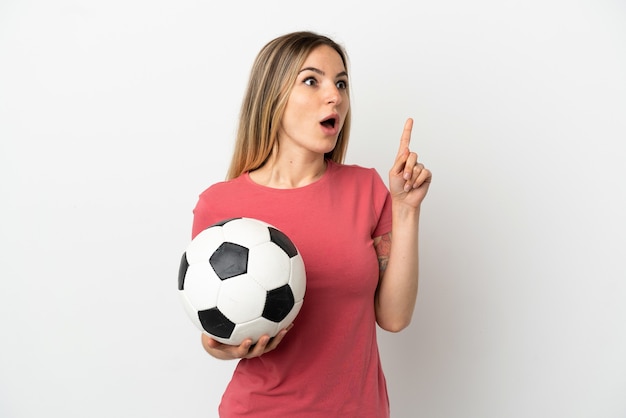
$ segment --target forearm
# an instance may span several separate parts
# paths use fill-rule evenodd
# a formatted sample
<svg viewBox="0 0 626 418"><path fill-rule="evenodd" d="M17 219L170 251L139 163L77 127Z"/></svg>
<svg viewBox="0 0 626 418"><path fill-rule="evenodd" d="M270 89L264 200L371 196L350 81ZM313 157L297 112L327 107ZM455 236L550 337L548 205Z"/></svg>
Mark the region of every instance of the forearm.
<svg viewBox="0 0 626 418"><path fill-rule="evenodd" d="M375 300L377 322L383 329L394 332L400 331L408 326L412 317L416 301L418 289L419 261L418 257L419 237L419 224L420 208L409 208L401 205L393 206L391 244L386 268L381 273L381 277Z"/></svg>

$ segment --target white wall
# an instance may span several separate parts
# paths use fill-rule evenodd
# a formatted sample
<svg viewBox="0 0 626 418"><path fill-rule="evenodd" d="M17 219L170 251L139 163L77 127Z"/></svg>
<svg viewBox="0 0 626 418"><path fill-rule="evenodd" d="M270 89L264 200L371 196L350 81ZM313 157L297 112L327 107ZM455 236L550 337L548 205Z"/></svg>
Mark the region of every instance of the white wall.
<svg viewBox="0 0 626 418"><path fill-rule="evenodd" d="M413 325L402 334L381 334L381 349L389 383L394 417L462 418L581 417L626 417L626 244L626 168L626 5L622 0L432 1L364 3L320 0L312 3L286 1L232 2L141 0L78 1L2 0L0 7L0 197L0 417L212 417L234 364L213 360L201 350L198 334L178 303L175 284L179 258L190 237L191 210L203 188L223 178L230 153L239 104L252 60L261 46L275 36L296 29L313 29L330 35L347 46L352 64L354 124L349 162L375 167L386 177L405 117L415 117L414 147L434 173L434 182L422 213L421 288Z"/></svg>

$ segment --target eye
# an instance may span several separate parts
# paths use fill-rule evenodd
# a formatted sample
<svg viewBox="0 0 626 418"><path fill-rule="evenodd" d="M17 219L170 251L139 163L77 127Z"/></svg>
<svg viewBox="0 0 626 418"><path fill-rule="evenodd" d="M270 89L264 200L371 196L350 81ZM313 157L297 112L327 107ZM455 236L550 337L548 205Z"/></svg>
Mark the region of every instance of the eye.
<svg viewBox="0 0 626 418"><path fill-rule="evenodd" d="M303 83L308 86L313 86L317 85L317 80L313 77L307 77L307 78L303 80Z"/></svg>
<svg viewBox="0 0 626 418"><path fill-rule="evenodd" d="M347 89L347 82L343 80L339 80L341 81L337 81L336 86L339 89L344 90L342 89Z"/></svg>

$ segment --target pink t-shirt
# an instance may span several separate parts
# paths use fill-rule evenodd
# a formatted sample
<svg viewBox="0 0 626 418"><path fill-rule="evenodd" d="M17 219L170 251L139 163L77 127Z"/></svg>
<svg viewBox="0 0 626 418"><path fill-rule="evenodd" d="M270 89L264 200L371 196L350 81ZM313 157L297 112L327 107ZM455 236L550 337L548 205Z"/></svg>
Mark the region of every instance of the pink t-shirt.
<svg viewBox="0 0 626 418"><path fill-rule="evenodd" d="M274 189L255 184L246 173L234 180L215 184L202 193L194 210L193 236L214 223L227 218L248 217L260 219L275 226L289 236L302 254L307 274L307 288L303 306L291 329L277 349L258 358L240 360L223 396L219 411L221 417L316 418L340 417L379 418L389 417L389 405L385 380L380 361L376 335L374 299L379 273L373 238L391 231L391 203L388 190L375 169L337 164L329 160L327 170L319 180L304 187L292 189Z"/></svg>

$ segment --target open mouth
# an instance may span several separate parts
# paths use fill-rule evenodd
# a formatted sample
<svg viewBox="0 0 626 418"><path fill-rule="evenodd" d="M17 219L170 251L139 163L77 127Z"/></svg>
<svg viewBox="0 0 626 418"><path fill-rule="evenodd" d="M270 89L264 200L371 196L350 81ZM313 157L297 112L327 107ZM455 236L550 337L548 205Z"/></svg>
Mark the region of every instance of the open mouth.
<svg viewBox="0 0 626 418"><path fill-rule="evenodd" d="M333 117L329 117L331 118L326 119L321 122L322 125L328 128L334 128L336 123L336 119Z"/></svg>

